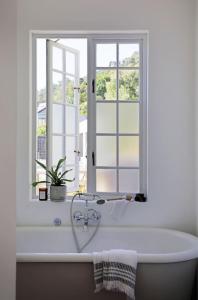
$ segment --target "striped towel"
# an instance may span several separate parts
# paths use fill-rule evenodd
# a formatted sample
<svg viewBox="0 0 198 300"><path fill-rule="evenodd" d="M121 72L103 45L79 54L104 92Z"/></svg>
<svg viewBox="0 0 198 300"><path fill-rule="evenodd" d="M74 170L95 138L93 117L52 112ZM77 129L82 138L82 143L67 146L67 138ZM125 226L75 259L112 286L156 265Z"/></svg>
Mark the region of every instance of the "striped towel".
<svg viewBox="0 0 198 300"><path fill-rule="evenodd" d="M108 251L97 252L93 253L94 273L95 286L96 286L95 292L99 292L103 289L114 291L119 291L125 293L130 299L135 300L135 287L136 275L137 259L137 255L136 251L122 250L112 250Z"/></svg>

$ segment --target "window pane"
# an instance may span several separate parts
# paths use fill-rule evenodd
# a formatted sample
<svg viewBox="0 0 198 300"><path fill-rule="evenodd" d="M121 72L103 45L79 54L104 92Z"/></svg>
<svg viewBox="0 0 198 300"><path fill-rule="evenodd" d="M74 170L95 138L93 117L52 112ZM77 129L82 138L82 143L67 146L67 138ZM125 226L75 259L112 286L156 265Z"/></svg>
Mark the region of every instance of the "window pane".
<svg viewBox="0 0 198 300"><path fill-rule="evenodd" d="M42 160L44 164L46 161L46 136L44 135L40 135L38 136L37 137L37 158L38 160Z"/></svg>
<svg viewBox="0 0 198 300"><path fill-rule="evenodd" d="M131 133L136 134L134 133L139 133L139 104L133 103L123 103L119 104L119 132L122 133Z"/></svg>
<svg viewBox="0 0 198 300"><path fill-rule="evenodd" d="M54 102L63 102L64 98L63 100L63 78L62 74L55 72L53 72L53 77L52 75L53 79L52 77L53 86L52 97Z"/></svg>
<svg viewBox="0 0 198 300"><path fill-rule="evenodd" d="M67 136L66 139L66 159L67 157L66 162L69 166L70 165L75 163L75 155L76 155L74 151L75 149L76 151L75 146L75 137L71 137Z"/></svg>
<svg viewBox="0 0 198 300"><path fill-rule="evenodd" d="M75 134L76 132L76 108L71 106L66 106L66 134Z"/></svg>
<svg viewBox="0 0 198 300"><path fill-rule="evenodd" d="M98 70L96 73L96 100L115 100L117 99L116 92L116 70Z"/></svg>
<svg viewBox="0 0 198 300"><path fill-rule="evenodd" d="M116 164L116 137L97 136L96 145L97 143L97 166L115 166Z"/></svg>
<svg viewBox="0 0 198 300"><path fill-rule="evenodd" d="M125 170L120 170L119 173L119 191L122 192L129 192L138 193L139 191L139 170L132 170L129 169Z"/></svg>
<svg viewBox="0 0 198 300"><path fill-rule="evenodd" d="M135 167L139 166L139 137L126 137L120 136L119 139L119 165L122 166L130 166Z"/></svg>
<svg viewBox="0 0 198 300"><path fill-rule="evenodd" d="M37 75L36 73L37 79L37 83L36 81L37 89L37 101L40 102L45 102L46 100L46 40L44 39L37 39L36 45L37 49L36 48L37 53L36 58L36 67Z"/></svg>
<svg viewBox="0 0 198 300"><path fill-rule="evenodd" d="M72 53L67 51L66 54L66 73L75 74L75 55Z"/></svg>
<svg viewBox="0 0 198 300"><path fill-rule="evenodd" d="M36 133L37 137L41 137L46 136L46 103L39 103L37 106L37 119L36 121L37 131ZM37 158L39 158L39 154L40 155L39 153ZM39 151L38 149L37 151Z"/></svg>
<svg viewBox="0 0 198 300"><path fill-rule="evenodd" d="M59 136L53 136L52 140L53 138L52 145L53 143L52 150L52 162L53 166L55 166L59 160L59 159L63 158L64 154L63 156L63 137Z"/></svg>
<svg viewBox="0 0 198 300"><path fill-rule="evenodd" d="M119 99L122 100L138 100L139 98L139 71L137 70L120 70L119 73Z"/></svg>
<svg viewBox="0 0 198 300"><path fill-rule="evenodd" d="M36 181L46 181L46 173L44 169L42 168L37 164L36 165ZM37 185L36 190L36 195L39 195L39 188L46 187L46 183L41 183ZM40 162L46 165L46 160L40 159L39 158L39 162Z"/></svg>
<svg viewBox="0 0 198 300"><path fill-rule="evenodd" d="M59 134L63 133L63 112L64 106L62 105L57 104L53 104L53 118L52 122L53 126L53 133L57 133Z"/></svg>
<svg viewBox="0 0 198 300"><path fill-rule="evenodd" d="M99 169L101 170L96 170L96 191L99 192L116 192L116 171L114 170L105 170Z"/></svg>
<svg viewBox="0 0 198 300"><path fill-rule="evenodd" d="M96 128L97 128L96 131L98 133L115 133L116 131L116 104L106 103L97 103L96 116L97 121Z"/></svg>
<svg viewBox="0 0 198 300"><path fill-rule="evenodd" d="M139 67L139 44L119 44L119 66L126 67Z"/></svg>
<svg viewBox="0 0 198 300"><path fill-rule="evenodd" d="M117 66L116 61L116 44L97 44L96 47L96 66L99 67L115 67Z"/></svg>
<svg viewBox="0 0 198 300"><path fill-rule="evenodd" d="M56 70L62 71L63 69L63 52L60 48L54 47L52 49L52 59L53 69L58 69Z"/></svg>
<svg viewBox="0 0 198 300"><path fill-rule="evenodd" d="M66 102L69 104L74 104L74 77L70 76L67 76L66 79Z"/></svg>
<svg viewBox="0 0 198 300"><path fill-rule="evenodd" d="M67 188L67 193L70 192L72 192L77 191L78 187L76 185L77 181L76 183L76 180L75 180L71 182L66 182ZM75 166L67 166L66 164L66 170L68 170L72 169L71 171L66 174L66 179L71 180L73 180L75 177Z"/></svg>
<svg viewBox="0 0 198 300"><path fill-rule="evenodd" d="M37 119L36 124L37 128L36 133L36 159L40 161L42 163L46 165L46 103L38 103L37 106ZM42 181L46 180L46 174L44 169L42 168L37 164L35 164L36 170L36 181ZM38 195L39 189L39 187L44 187L47 185L44 183L40 184L36 187L36 195Z"/></svg>

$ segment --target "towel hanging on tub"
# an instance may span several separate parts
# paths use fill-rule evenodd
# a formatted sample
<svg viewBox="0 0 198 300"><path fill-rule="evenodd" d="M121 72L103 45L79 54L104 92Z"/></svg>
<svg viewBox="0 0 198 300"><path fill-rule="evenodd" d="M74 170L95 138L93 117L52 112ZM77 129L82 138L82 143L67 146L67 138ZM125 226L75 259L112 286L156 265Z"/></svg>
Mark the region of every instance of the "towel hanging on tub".
<svg viewBox="0 0 198 300"><path fill-rule="evenodd" d="M99 292L103 289L110 291L119 291L125 293L130 299L135 300L135 287L136 277L137 259L137 255L136 251L126 250L108 250L110 251L95 252L93 253L94 273L95 286L96 286L95 292Z"/></svg>

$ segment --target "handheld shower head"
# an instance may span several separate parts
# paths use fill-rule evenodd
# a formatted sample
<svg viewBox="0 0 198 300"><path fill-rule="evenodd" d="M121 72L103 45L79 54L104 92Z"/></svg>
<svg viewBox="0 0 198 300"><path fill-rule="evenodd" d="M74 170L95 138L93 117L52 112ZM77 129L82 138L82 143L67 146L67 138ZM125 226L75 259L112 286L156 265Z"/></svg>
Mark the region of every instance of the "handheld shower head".
<svg viewBox="0 0 198 300"><path fill-rule="evenodd" d="M104 199L99 197L100 198L96 200L96 203L100 205L105 203L106 202L119 200L123 200L132 201L133 197L133 195L131 194L127 194L119 196L112 198L108 198Z"/></svg>
<svg viewBox="0 0 198 300"><path fill-rule="evenodd" d="M104 199L98 199L97 201L96 199L96 204L101 205L105 203L107 201Z"/></svg>
<svg viewBox="0 0 198 300"><path fill-rule="evenodd" d="M112 198L103 198L99 195L98 194L84 193L79 193L75 195L80 197L79 198L86 201L86 202L90 201L94 201L99 205L105 204L106 202L119 200L123 200L132 201L133 199L133 195L129 193L127 194L116 196L114 198L112 194Z"/></svg>

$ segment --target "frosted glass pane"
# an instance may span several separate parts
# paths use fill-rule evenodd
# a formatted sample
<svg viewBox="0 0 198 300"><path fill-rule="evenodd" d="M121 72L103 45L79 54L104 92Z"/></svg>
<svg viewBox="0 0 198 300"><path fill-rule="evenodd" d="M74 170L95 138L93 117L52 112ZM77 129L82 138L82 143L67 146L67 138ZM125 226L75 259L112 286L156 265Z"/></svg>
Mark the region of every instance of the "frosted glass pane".
<svg viewBox="0 0 198 300"><path fill-rule="evenodd" d="M122 192L129 192L138 193L139 191L139 170L132 170L129 169L125 170L120 170L119 173L119 191Z"/></svg>
<svg viewBox="0 0 198 300"><path fill-rule="evenodd" d="M67 76L66 79L66 92L65 90L66 96L66 102L70 104L74 104L74 77L70 76Z"/></svg>
<svg viewBox="0 0 198 300"><path fill-rule="evenodd" d="M67 188L67 193L70 192L74 192L74 191L78 190L77 184L77 180L75 180L71 182L66 182ZM75 174L75 166L67 166L66 164L66 170L68 170L72 169L71 171L67 173L66 178L67 179L72 180L76 177Z"/></svg>
<svg viewBox="0 0 198 300"><path fill-rule="evenodd" d="M139 65L139 44L119 44L119 66L126 67L138 67Z"/></svg>
<svg viewBox="0 0 198 300"><path fill-rule="evenodd" d="M57 133L59 134L63 133L63 111L64 107L63 105L53 104L53 133Z"/></svg>
<svg viewBox="0 0 198 300"><path fill-rule="evenodd" d="M116 166L116 137L97 136L96 145L97 143L97 166Z"/></svg>
<svg viewBox="0 0 198 300"><path fill-rule="evenodd" d="M62 71L63 69L63 53L61 49L56 47L53 47L52 50L52 59L53 69L56 69Z"/></svg>
<svg viewBox="0 0 198 300"><path fill-rule="evenodd" d="M139 137L126 137L120 136L119 139L119 166L130 166L134 167L139 166Z"/></svg>
<svg viewBox="0 0 198 300"><path fill-rule="evenodd" d="M74 54L70 52L66 52L66 72L71 74L75 74L75 56Z"/></svg>
<svg viewBox="0 0 198 300"><path fill-rule="evenodd" d="M116 171L114 170L105 170L99 169L101 170L96 170L96 191L99 192L116 192Z"/></svg>
<svg viewBox="0 0 198 300"><path fill-rule="evenodd" d="M139 104L133 103L122 103L120 104L119 105L119 133L131 133L136 134L134 133L139 133Z"/></svg>
<svg viewBox="0 0 198 300"><path fill-rule="evenodd" d="M52 162L53 166L56 165L59 159L63 158L64 154L63 156L63 137L59 136L53 136L52 147Z"/></svg>
<svg viewBox="0 0 198 300"><path fill-rule="evenodd" d="M63 102L64 98L63 100L63 78L62 74L55 72L53 72L52 79L53 86L52 89L52 97L54 102Z"/></svg>
<svg viewBox="0 0 198 300"><path fill-rule="evenodd" d="M97 67L116 67L116 44L97 44L96 53L96 58L97 64L96 62Z"/></svg>
<svg viewBox="0 0 198 300"><path fill-rule="evenodd" d="M76 116L75 111L76 111L75 107L66 106L66 133L69 134L75 134L76 130Z"/></svg>
<svg viewBox="0 0 198 300"><path fill-rule="evenodd" d="M74 151L76 147L75 146L75 138L73 137L66 137L66 160L67 164L74 164L75 162L75 155L76 155Z"/></svg>
<svg viewBox="0 0 198 300"><path fill-rule="evenodd" d="M123 70L119 71L119 100L139 100L139 71L137 70Z"/></svg>
<svg viewBox="0 0 198 300"><path fill-rule="evenodd" d="M96 108L97 113L96 117L97 119L96 126L97 130L96 128L97 133L115 133L116 131L116 104L106 103L97 103L97 110Z"/></svg>
<svg viewBox="0 0 198 300"><path fill-rule="evenodd" d="M117 92L116 85L116 70L98 70L96 73L96 100L115 100L117 99L116 90Z"/></svg>

